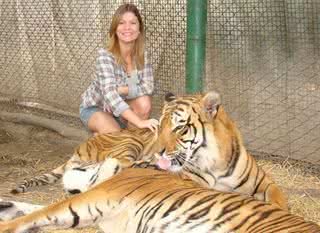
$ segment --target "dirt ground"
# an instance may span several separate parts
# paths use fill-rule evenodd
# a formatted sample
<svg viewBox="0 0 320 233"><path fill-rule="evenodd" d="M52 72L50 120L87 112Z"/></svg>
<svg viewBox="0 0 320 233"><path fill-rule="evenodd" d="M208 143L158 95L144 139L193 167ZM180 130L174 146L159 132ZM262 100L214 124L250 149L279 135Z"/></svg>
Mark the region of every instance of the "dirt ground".
<svg viewBox="0 0 320 233"><path fill-rule="evenodd" d="M28 125L23 125L7 122L0 122L0 198L8 200L13 200L30 202L36 204L49 204L64 197L60 184L49 186L44 186L24 194L13 196L9 192L16 182L22 181L24 177L31 177L48 171L62 163L68 159L72 153L74 148L79 142L65 138L50 130L36 126ZM275 181L279 184L288 195L291 212L313 221L320 222L320 175L319 171L310 165L286 159L278 159L262 158L260 155L258 162L266 171L272 175ZM85 230L51 231L52 232L80 232L93 233L98 231L94 229L83 229Z"/></svg>
<svg viewBox="0 0 320 233"><path fill-rule="evenodd" d="M64 162L72 155L74 147L80 142L70 140L50 130L36 126L28 125L23 125L7 122L0 122L0 198L7 200L22 201L37 204L48 204L53 202L65 198L59 183L55 185L45 186L33 190L24 194L14 195L9 193L10 189L15 187L15 183L23 180L23 178L38 175L51 170ZM94 229L85 229L83 230L72 230L50 231L51 232L72 233L74 232L93 233L98 231Z"/></svg>

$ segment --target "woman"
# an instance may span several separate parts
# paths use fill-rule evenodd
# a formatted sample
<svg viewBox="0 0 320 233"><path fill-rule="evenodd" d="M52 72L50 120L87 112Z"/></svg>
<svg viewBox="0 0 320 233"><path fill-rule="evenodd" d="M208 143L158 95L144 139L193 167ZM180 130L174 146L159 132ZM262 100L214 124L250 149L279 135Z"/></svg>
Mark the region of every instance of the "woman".
<svg viewBox="0 0 320 233"><path fill-rule="evenodd" d="M130 123L139 128L148 128L152 130L156 128L158 121L154 119L149 119L151 111L151 96L154 88L153 81L152 67L146 56L144 49L144 27L141 16L136 6L132 4L122 4L116 11L113 17L109 32L109 39L107 49L99 49L96 67L96 78L82 95L82 102L80 106L80 118L86 127L95 134L108 133L118 131L126 126L126 122Z"/></svg>

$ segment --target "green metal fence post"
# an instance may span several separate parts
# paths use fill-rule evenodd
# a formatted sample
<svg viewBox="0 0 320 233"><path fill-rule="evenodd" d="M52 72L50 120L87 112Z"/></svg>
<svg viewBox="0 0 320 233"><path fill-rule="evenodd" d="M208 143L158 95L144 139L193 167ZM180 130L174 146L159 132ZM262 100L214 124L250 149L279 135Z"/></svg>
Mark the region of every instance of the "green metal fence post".
<svg viewBox="0 0 320 233"><path fill-rule="evenodd" d="M186 89L187 93L201 92L203 88L203 82L205 70L205 60L206 38L207 16L207 0L187 0L187 23L186 60Z"/></svg>

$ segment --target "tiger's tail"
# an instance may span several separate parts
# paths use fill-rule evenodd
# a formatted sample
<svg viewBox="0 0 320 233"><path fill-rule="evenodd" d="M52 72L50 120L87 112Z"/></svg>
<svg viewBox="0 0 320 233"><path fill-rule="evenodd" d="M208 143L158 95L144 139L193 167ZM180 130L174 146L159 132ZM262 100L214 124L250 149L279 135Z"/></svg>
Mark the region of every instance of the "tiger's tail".
<svg viewBox="0 0 320 233"><path fill-rule="evenodd" d="M68 163L64 163L64 164L56 168L50 172L28 179L26 179L15 187L15 188L11 190L11 193L14 194L23 193L27 191L32 187L40 186L54 183L61 179L65 170L66 164Z"/></svg>

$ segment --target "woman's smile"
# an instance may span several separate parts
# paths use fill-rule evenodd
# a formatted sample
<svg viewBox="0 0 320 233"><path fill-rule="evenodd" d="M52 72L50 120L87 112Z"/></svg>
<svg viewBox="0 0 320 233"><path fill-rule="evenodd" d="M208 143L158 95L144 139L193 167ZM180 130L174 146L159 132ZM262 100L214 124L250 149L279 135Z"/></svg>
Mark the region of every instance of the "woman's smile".
<svg viewBox="0 0 320 233"><path fill-rule="evenodd" d="M136 16L131 12L127 12L122 15L122 16L119 24L116 31L117 37L118 35L119 42L125 43L129 43L135 41L138 37L140 32L139 29L139 22Z"/></svg>

